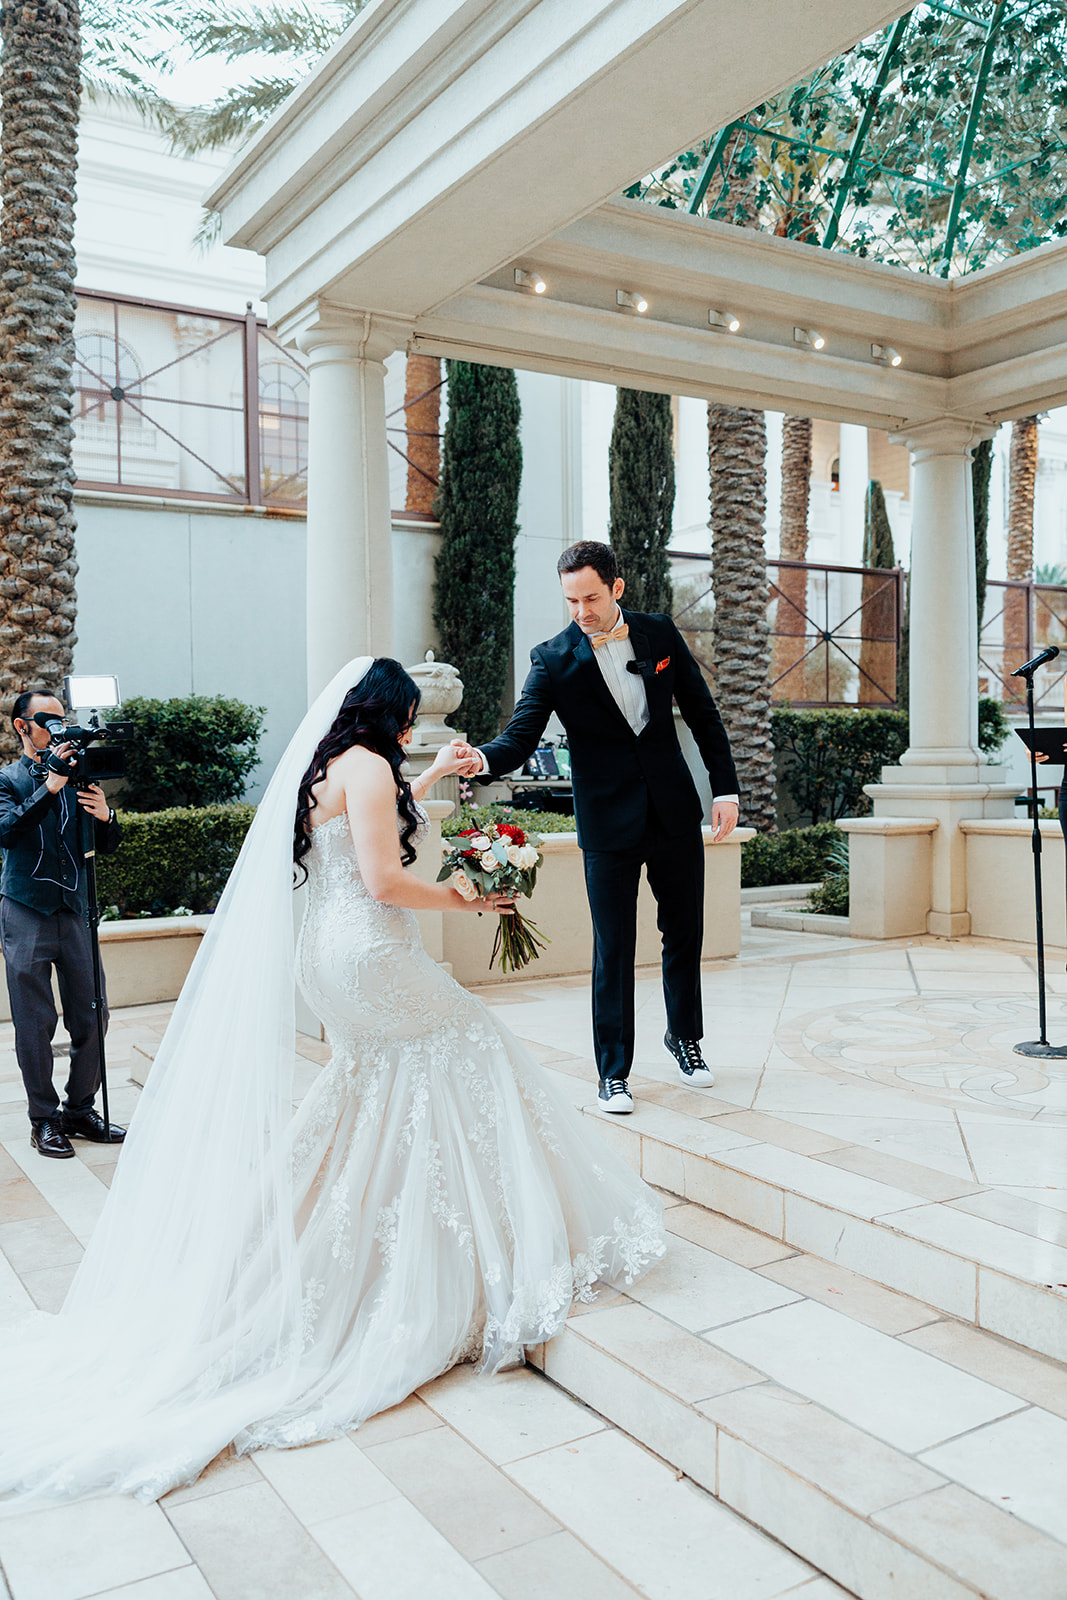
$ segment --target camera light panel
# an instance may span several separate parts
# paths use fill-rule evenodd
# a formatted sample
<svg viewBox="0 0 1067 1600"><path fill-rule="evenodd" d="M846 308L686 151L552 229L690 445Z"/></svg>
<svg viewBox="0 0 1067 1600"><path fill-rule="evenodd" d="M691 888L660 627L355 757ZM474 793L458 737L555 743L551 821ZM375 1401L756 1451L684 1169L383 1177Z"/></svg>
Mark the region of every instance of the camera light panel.
<svg viewBox="0 0 1067 1600"><path fill-rule="evenodd" d="M64 697L69 711L96 709L107 709L119 706L121 701L117 676L77 674L64 677Z"/></svg>

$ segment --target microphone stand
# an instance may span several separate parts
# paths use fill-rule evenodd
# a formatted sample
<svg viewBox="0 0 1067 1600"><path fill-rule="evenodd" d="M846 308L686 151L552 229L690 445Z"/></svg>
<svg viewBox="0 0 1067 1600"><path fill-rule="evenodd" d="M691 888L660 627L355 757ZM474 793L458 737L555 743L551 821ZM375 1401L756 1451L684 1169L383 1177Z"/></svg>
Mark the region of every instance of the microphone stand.
<svg viewBox="0 0 1067 1600"><path fill-rule="evenodd" d="M1032 843L1034 866L1034 881L1039 1023L1040 1038L1035 1041L1025 1041L1014 1046L1014 1052L1028 1057L1067 1058L1067 1046L1051 1045L1047 1039L1041 850L1042 842L1040 830L1036 751L1034 741L1035 723L1033 678L1039 661L1022 667L1015 675L1024 677L1026 684L1028 724L1030 736Z"/></svg>

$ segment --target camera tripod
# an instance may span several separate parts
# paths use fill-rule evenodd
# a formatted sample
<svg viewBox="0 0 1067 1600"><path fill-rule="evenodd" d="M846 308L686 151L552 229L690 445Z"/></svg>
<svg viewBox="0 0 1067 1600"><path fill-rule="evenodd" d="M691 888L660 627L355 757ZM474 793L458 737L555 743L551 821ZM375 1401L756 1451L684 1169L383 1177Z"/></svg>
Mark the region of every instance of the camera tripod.
<svg viewBox="0 0 1067 1600"><path fill-rule="evenodd" d="M87 897L87 924L90 937L94 994L93 1007L99 1054L102 1115L105 1128L110 1128L110 1121L105 1046L105 1001L103 993L103 976L99 942L99 908L95 859L96 855L95 820L87 810L80 808L79 824L86 871Z"/></svg>

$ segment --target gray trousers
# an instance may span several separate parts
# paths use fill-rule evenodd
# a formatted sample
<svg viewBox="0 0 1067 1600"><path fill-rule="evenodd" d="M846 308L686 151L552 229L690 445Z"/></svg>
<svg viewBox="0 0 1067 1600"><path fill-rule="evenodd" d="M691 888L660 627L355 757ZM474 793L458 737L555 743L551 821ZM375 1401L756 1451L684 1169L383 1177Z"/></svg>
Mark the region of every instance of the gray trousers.
<svg viewBox="0 0 1067 1600"><path fill-rule="evenodd" d="M52 1043L58 1019L51 984L52 968L56 970L64 1022L71 1041L69 1073L65 1089L65 1108L75 1112L90 1107L101 1081L101 1060L96 1028L90 935L84 915L63 908L52 914L41 913L5 896L0 899L0 935L15 1036L16 1056L26 1090L31 1122L56 1118L60 1100L54 1084ZM106 1000L103 1016L107 1026Z"/></svg>

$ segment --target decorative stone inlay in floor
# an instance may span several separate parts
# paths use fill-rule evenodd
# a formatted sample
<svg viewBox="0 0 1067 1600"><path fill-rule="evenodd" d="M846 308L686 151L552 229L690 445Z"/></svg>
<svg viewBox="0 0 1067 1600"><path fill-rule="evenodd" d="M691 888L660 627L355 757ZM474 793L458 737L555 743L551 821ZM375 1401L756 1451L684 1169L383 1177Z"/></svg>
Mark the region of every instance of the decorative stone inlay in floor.
<svg viewBox="0 0 1067 1600"><path fill-rule="evenodd" d="M792 1061L827 1075L850 1074L881 1085L960 1107L976 1103L1031 1119L1039 1113L1067 1113L1067 1060L1029 1058L1013 1054L1014 1044L1039 1037L1037 1001L1013 995L977 998L972 994L943 994L877 1002L866 1000L817 1009L780 1025L775 1043ZM1048 997L1047 1032L1051 1043L1067 1042L1067 1000Z"/></svg>

